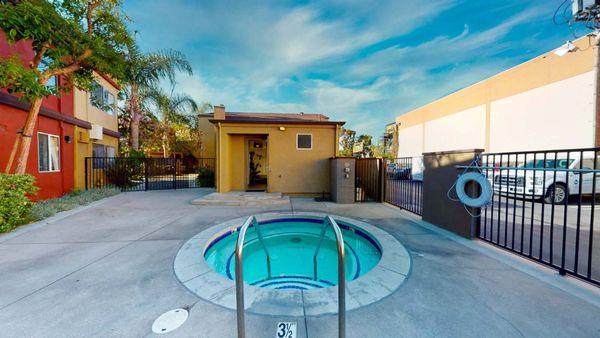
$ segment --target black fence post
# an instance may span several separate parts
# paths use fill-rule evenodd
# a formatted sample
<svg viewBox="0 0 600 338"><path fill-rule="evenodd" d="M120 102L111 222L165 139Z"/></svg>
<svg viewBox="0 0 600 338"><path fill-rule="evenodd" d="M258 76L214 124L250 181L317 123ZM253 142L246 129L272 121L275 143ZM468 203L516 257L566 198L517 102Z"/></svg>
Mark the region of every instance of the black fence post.
<svg viewBox="0 0 600 338"><path fill-rule="evenodd" d="M149 172L149 168L148 170L149 163L148 159L143 159L144 167L144 190L146 191L148 190Z"/></svg>
<svg viewBox="0 0 600 338"><path fill-rule="evenodd" d="M175 158L172 159L173 175L173 189L176 190L177 188L177 159Z"/></svg>
<svg viewBox="0 0 600 338"><path fill-rule="evenodd" d="M597 164L600 148L583 148L579 149L547 149L535 151L517 151L501 153L488 153L483 155L485 160L483 169L494 190L493 202L483 208L480 223L479 238L503 249L556 269L560 275L570 275L591 283L596 286L600 286L597 264L592 265L597 249L593 247L598 243L593 241L597 198L600 194L597 190L597 176L599 172ZM508 157L509 161L504 161L502 157Z"/></svg>
<svg viewBox="0 0 600 338"><path fill-rule="evenodd" d="M379 179L378 177L379 193L378 200L377 202L381 203L384 201L385 197L385 173L386 159L384 158L380 158L379 160L378 158L379 164Z"/></svg>
<svg viewBox="0 0 600 338"><path fill-rule="evenodd" d="M88 190L88 157L85 157L84 160L85 179L85 190Z"/></svg>

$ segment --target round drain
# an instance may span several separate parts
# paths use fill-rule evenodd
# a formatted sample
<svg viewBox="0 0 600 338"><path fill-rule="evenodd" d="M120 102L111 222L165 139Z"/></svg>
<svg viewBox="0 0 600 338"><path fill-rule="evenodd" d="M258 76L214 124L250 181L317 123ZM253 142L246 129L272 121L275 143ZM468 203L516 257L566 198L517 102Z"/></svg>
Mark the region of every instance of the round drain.
<svg viewBox="0 0 600 338"><path fill-rule="evenodd" d="M293 243L299 243L303 240L299 237L294 237L289 240Z"/></svg>
<svg viewBox="0 0 600 338"><path fill-rule="evenodd" d="M175 309L164 313L155 320L152 326L152 331L157 334L162 334L170 332L180 327L188 318L188 311L184 309Z"/></svg>

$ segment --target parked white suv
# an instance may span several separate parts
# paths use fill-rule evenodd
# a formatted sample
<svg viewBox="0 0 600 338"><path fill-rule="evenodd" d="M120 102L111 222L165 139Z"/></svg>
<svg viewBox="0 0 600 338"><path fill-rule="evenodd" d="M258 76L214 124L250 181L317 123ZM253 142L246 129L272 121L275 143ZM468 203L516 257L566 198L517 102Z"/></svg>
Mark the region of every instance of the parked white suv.
<svg viewBox="0 0 600 338"><path fill-rule="evenodd" d="M594 174L590 172L586 173L559 171L554 171L553 168L562 169L588 169L592 170L594 167L594 156L591 152L588 157L584 154L580 162L579 153L578 153L567 160L567 155L563 158L553 159L540 160L530 161L518 167L528 169L526 170L507 170L495 169L493 180L493 185L495 193L503 193L519 197L519 195L532 196L539 198L543 198L546 203L564 204L570 195L578 195L581 183L581 195L588 195L594 194ZM596 194L600 189L600 173L596 173ZM600 158L597 165L600 167ZM529 170L535 168L536 170Z"/></svg>

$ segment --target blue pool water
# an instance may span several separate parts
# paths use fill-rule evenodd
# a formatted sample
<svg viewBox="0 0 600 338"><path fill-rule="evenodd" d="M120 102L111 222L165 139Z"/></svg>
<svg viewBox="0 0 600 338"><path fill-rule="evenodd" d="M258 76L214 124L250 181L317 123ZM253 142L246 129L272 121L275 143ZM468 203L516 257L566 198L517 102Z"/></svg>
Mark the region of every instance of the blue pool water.
<svg viewBox="0 0 600 338"><path fill-rule="evenodd" d="M246 235L246 243L244 249L244 282L261 287L280 289L307 289L329 287L337 284L337 249L335 235L329 226L317 258L317 279L314 278L313 256L317 247L323 223L322 219L280 219L261 222L260 228L271 258L271 278L268 278L265 252L257 237L255 229L251 226ZM346 280L353 280L365 274L377 264L381 257L381 248L375 239L365 231L346 223L337 221L343 233L346 255ZM230 231L209 243L204 255L206 261L214 270L230 279L235 279L235 262L234 251L238 233Z"/></svg>

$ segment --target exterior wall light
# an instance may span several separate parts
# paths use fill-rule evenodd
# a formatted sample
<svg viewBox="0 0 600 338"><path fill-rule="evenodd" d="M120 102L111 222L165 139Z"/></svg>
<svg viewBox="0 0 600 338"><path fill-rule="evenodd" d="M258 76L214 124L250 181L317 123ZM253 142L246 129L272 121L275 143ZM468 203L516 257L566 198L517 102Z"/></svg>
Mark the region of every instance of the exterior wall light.
<svg viewBox="0 0 600 338"><path fill-rule="evenodd" d="M284 131L287 129L285 127L281 126L279 128L280 131Z"/></svg>

